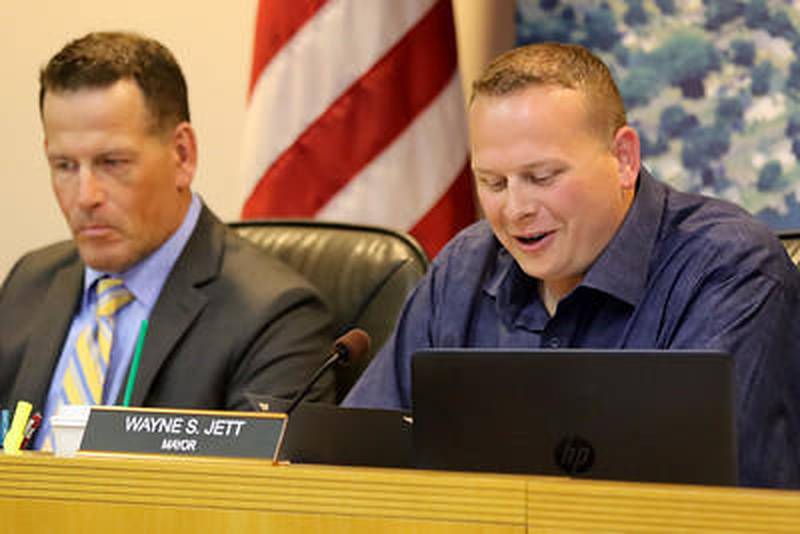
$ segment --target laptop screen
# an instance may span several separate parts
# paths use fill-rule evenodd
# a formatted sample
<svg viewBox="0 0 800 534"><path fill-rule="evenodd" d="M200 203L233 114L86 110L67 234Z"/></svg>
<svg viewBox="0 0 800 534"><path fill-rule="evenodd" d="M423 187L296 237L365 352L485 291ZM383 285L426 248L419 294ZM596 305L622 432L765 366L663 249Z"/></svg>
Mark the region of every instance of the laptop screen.
<svg viewBox="0 0 800 534"><path fill-rule="evenodd" d="M528 350L510 349L431 349L415 353L412 364L413 439L416 465L426 468L521 473L672 483L736 484L736 443L734 410L733 361L724 353L709 351L590 350L580 349Z"/></svg>

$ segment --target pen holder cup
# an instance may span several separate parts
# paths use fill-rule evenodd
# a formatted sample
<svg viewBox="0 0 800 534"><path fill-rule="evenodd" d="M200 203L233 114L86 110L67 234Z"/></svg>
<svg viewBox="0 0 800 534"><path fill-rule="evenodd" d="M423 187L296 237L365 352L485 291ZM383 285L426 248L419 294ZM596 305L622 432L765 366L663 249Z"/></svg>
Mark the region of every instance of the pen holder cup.
<svg viewBox="0 0 800 534"><path fill-rule="evenodd" d="M55 456L74 456L80 446L89 413L88 407L75 407L52 417L51 421L53 436L53 448Z"/></svg>

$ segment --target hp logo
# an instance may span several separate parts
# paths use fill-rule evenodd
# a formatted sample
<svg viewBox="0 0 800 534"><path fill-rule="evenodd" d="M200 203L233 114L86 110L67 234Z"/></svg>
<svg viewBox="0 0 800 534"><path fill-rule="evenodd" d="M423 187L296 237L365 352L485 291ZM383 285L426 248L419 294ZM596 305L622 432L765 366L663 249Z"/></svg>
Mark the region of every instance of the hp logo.
<svg viewBox="0 0 800 534"><path fill-rule="evenodd" d="M554 450L554 457L556 465L561 468L561 470L570 475L575 475L587 472L593 466L595 457L594 449L589 441L577 436L568 436L559 441Z"/></svg>

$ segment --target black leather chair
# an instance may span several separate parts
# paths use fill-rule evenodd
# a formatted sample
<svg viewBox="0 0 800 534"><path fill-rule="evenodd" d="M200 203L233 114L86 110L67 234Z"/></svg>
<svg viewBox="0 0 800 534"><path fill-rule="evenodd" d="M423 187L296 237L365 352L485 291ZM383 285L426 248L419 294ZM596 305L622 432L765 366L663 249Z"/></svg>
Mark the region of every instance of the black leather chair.
<svg viewBox="0 0 800 534"><path fill-rule="evenodd" d="M778 232L778 236L784 246L793 262L800 267L800 230L786 230Z"/></svg>
<svg viewBox="0 0 800 534"><path fill-rule="evenodd" d="M341 400L364 369L374 354L385 343L393 328L398 314L407 296L427 270L428 260L419 244L408 234L380 227L309 220L276 220L234 222L230 224L239 234L288 263L317 287L332 313L337 336L354 327L363 328L372 338L371 352L366 359L337 369L337 401Z"/></svg>

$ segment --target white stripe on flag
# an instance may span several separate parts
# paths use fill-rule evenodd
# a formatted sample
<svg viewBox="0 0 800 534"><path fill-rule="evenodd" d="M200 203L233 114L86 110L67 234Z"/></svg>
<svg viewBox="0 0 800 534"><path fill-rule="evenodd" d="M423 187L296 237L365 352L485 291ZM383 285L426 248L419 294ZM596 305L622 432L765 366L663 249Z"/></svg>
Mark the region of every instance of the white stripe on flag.
<svg viewBox="0 0 800 534"><path fill-rule="evenodd" d="M392 144L372 161L326 204L317 214L319 219L341 220L408 229L413 227L439 200L449 188L466 163L469 154L460 77L454 74L447 86Z"/></svg>
<svg viewBox="0 0 800 534"><path fill-rule="evenodd" d="M242 175L245 181L245 195L249 196L267 168L350 86L367 71L418 22L431 7L435 0L331 0L295 34L265 68L254 87L245 121L242 154Z"/></svg>

